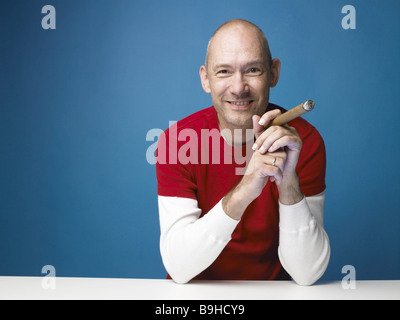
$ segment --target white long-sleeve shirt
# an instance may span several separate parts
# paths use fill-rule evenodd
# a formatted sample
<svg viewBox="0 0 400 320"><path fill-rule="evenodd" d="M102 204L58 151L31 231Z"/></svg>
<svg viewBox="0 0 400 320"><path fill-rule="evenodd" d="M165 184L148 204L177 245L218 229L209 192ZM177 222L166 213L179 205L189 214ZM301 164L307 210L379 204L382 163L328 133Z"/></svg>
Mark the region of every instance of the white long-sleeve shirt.
<svg viewBox="0 0 400 320"><path fill-rule="evenodd" d="M222 199L205 215L200 218L201 212L195 199L176 197L158 196L160 224L161 228L160 245L161 254L164 265L173 280L178 283L186 283L211 265L231 239L232 234L240 220L234 220L225 213L221 206ZM322 276L327 267L330 256L330 246L328 237L323 227L323 217L325 192L317 195L303 198L299 203L292 205L284 205L279 202L279 242L278 253L281 264L295 282L301 285L312 285Z"/></svg>

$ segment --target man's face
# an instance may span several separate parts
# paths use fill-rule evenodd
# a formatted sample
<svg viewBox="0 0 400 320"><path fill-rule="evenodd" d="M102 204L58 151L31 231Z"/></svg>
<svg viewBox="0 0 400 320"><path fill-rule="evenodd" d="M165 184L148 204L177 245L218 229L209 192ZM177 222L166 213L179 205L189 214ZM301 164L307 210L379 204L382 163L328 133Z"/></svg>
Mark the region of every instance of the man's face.
<svg viewBox="0 0 400 320"><path fill-rule="evenodd" d="M225 30L221 30L215 36L209 48L208 63L207 67L201 66L200 73L203 87L206 92L211 93L213 104L216 109L221 129L226 128L232 129L239 128L243 129L252 127L252 117L254 114L261 115L265 112L269 97L269 89L272 85L269 84L269 65L267 56L261 39L257 32L251 28L240 26L230 26Z"/></svg>

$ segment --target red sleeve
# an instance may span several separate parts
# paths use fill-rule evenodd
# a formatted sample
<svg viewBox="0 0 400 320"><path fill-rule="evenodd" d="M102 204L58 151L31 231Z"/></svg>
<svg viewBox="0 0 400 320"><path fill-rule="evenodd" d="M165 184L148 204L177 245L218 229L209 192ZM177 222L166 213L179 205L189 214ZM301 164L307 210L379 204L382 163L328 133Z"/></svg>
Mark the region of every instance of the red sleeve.
<svg viewBox="0 0 400 320"><path fill-rule="evenodd" d="M324 141L318 131L313 127L311 125L305 133L299 133L303 141L303 144L297 167L297 172L299 176L300 187L305 196L310 196L318 194L324 191L326 187L325 183L326 161L326 154Z"/></svg>
<svg viewBox="0 0 400 320"><path fill-rule="evenodd" d="M170 159L169 154L170 154L169 149L174 149L175 143L179 143L175 140L171 141L169 137L169 128L164 133L160 135L158 143L156 156L157 160L156 164L157 188L157 194L161 196L172 196L196 199L197 188L192 165L188 164L184 165L177 161L176 156ZM177 151L171 150L176 155ZM170 142L172 146L169 146Z"/></svg>

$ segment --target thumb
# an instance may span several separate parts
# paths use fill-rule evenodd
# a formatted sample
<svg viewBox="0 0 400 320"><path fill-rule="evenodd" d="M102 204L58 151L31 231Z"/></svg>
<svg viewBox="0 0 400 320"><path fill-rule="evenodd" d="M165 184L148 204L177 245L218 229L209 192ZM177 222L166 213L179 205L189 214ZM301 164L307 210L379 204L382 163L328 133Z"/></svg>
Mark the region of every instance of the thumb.
<svg viewBox="0 0 400 320"><path fill-rule="evenodd" d="M261 117L257 115L253 115L252 119L253 123L253 127L254 135L256 138L257 139L265 129L264 126L263 126L259 124L260 118Z"/></svg>

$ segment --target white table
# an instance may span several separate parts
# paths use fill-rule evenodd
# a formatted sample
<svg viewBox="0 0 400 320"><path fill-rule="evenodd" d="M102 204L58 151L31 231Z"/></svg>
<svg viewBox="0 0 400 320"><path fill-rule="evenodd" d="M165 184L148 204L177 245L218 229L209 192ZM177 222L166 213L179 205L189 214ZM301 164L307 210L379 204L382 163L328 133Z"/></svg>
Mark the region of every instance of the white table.
<svg viewBox="0 0 400 320"><path fill-rule="evenodd" d="M44 277L0 277L0 299L5 300L11 299L26 300L57 300L61 299L92 300L114 299L145 300L277 300L284 299L295 300L299 299L312 300L330 300L347 299L373 300L385 299L396 300L400 299L400 281L356 281L356 289L343 289L340 281L332 282L319 282L313 286L307 287L299 286L290 281L195 281L183 285L177 284L170 280L140 279L79 278L58 277L54 278Z"/></svg>

